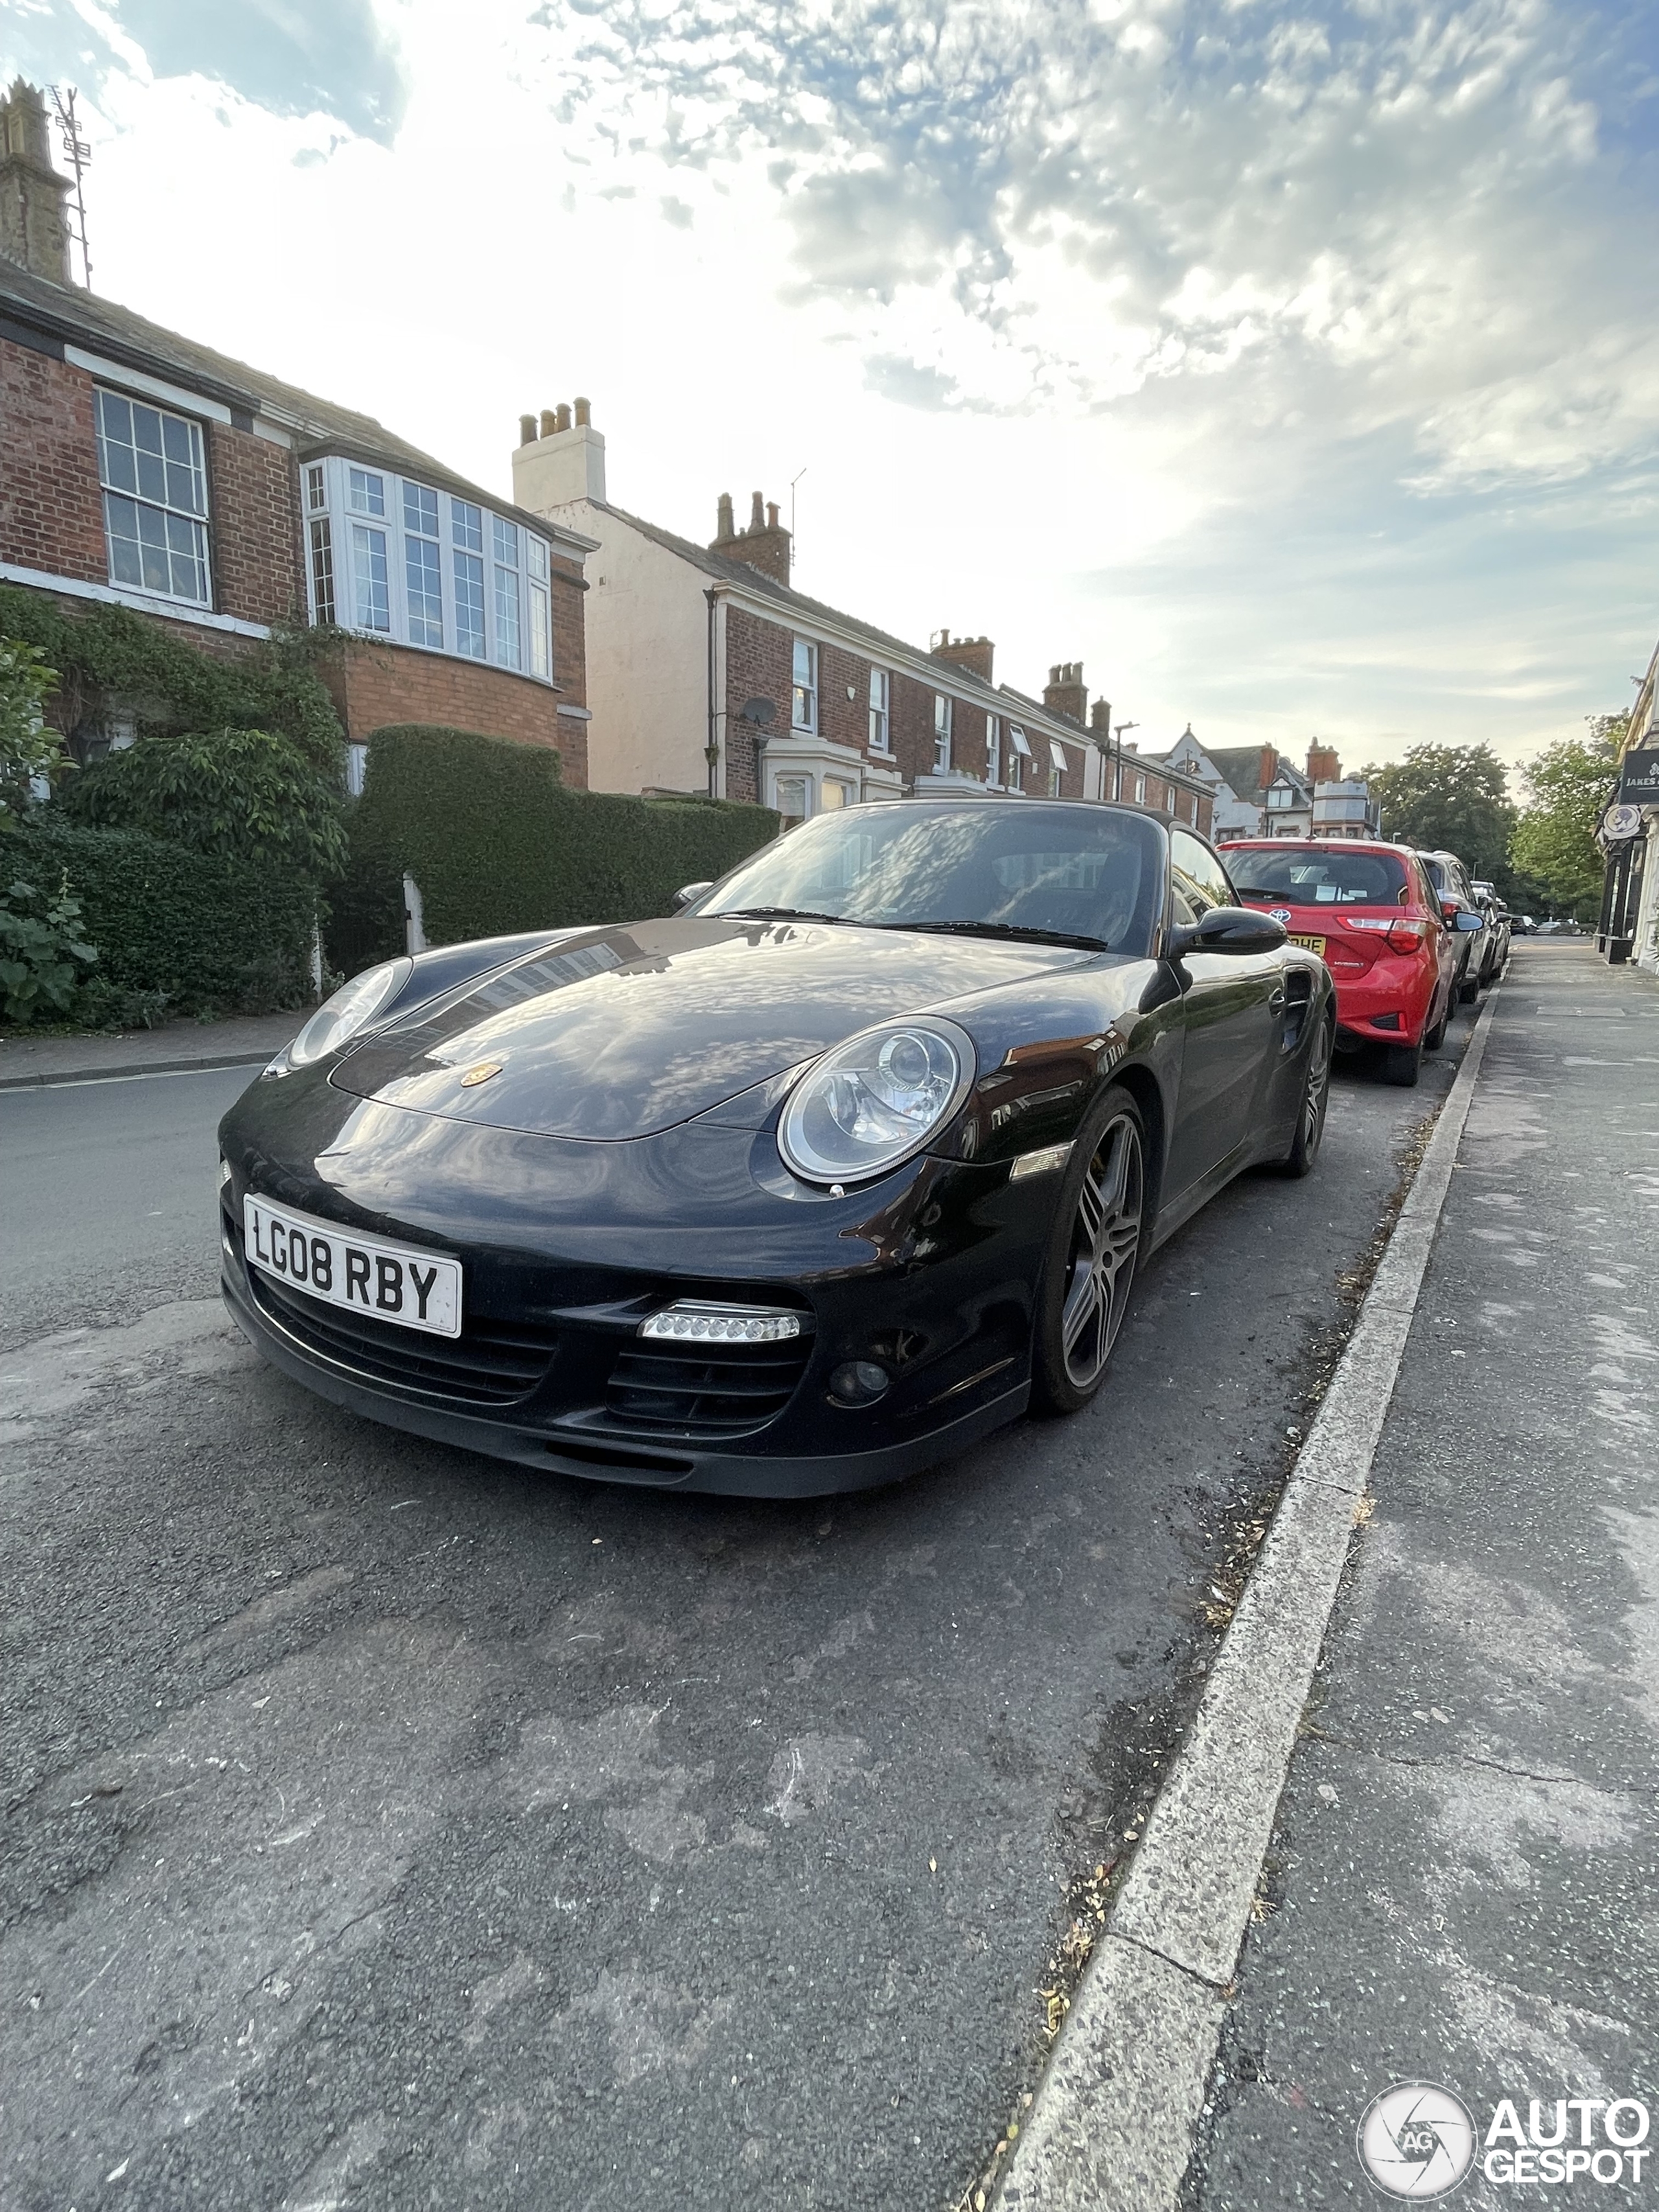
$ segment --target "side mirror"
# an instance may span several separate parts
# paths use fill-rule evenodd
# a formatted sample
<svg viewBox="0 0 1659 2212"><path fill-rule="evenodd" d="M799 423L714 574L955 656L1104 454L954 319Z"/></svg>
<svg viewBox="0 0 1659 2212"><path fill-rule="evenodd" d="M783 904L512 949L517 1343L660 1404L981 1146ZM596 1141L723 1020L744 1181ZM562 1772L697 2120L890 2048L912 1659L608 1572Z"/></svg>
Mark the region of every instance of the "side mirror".
<svg viewBox="0 0 1659 2212"><path fill-rule="evenodd" d="M1172 928L1165 956L1174 962L1196 951L1258 956L1277 950L1288 940L1285 928L1268 915L1237 907L1212 908L1194 925Z"/></svg>
<svg viewBox="0 0 1659 2212"><path fill-rule="evenodd" d="M707 893L713 886L711 879L690 884L683 886L673 895L672 909L677 915Z"/></svg>
<svg viewBox="0 0 1659 2212"><path fill-rule="evenodd" d="M1456 911L1454 927L1459 932L1465 933L1477 933L1485 925L1485 918L1480 911L1468 908L1461 908Z"/></svg>

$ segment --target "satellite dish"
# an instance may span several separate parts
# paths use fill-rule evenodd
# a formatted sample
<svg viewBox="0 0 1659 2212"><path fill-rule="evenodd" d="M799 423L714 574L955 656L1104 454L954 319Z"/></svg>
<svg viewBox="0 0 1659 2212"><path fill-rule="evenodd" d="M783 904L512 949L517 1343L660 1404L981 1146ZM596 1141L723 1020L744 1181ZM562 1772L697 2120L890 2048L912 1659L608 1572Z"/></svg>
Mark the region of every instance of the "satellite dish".
<svg viewBox="0 0 1659 2212"><path fill-rule="evenodd" d="M768 697L752 697L745 701L739 712L739 719L762 727L770 726L776 711L775 702Z"/></svg>

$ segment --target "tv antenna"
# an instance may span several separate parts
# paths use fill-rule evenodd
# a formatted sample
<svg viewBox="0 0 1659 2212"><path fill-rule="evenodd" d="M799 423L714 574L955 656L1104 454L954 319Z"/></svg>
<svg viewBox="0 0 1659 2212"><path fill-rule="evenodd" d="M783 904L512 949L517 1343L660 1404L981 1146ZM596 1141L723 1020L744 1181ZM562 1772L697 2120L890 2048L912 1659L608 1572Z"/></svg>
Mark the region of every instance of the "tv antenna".
<svg viewBox="0 0 1659 2212"><path fill-rule="evenodd" d="M805 465L790 482L790 564L793 568L795 557L796 515L796 488L801 477L809 471Z"/></svg>
<svg viewBox="0 0 1659 2212"><path fill-rule="evenodd" d="M52 99L60 127L62 149L71 165L74 175L76 222L70 234L78 241L82 253L85 289L90 290L90 266L83 185L84 171L90 166L92 153L89 143L82 136L80 118L76 110L76 90L73 86L64 89L53 86Z"/></svg>

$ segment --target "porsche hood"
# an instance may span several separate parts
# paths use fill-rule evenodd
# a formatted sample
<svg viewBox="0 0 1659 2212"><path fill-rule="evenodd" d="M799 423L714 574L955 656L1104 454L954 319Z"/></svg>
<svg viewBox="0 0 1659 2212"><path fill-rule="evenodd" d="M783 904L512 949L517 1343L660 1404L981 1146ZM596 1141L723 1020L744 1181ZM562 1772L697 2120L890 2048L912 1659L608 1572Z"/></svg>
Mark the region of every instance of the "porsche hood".
<svg viewBox="0 0 1659 2212"><path fill-rule="evenodd" d="M383 1029L343 1054L330 1080L349 1094L438 1115L552 1136L592 1139L642 1138L684 1121L819 1054L844 1038L884 1018L922 1012L1089 957L1066 948L842 925L687 917L586 932L539 951Z"/></svg>

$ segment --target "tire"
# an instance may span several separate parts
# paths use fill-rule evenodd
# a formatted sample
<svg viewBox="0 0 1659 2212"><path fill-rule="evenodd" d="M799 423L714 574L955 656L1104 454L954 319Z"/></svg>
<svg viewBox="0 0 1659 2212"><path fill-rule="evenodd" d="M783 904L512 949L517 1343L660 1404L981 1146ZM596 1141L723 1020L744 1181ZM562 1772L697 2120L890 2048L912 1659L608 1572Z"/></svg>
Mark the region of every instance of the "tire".
<svg viewBox="0 0 1659 2212"><path fill-rule="evenodd" d="M1074 1413L1090 1403L1101 1387L1129 1298L1146 1218L1146 1147L1144 1119L1128 1091L1114 1085L1097 1105L1080 1132L1061 1183L1038 1294L1033 1341L1031 1409L1049 1415Z"/></svg>
<svg viewBox="0 0 1659 2212"><path fill-rule="evenodd" d="M1324 1017L1310 1047L1307 1073L1298 1111L1297 1133L1279 1170L1289 1178L1298 1179L1310 1174L1318 1158L1327 1115L1334 1045L1334 1021Z"/></svg>
<svg viewBox="0 0 1659 2212"><path fill-rule="evenodd" d="M1439 1050L1443 1042L1452 1011L1452 1001L1450 995L1437 1023L1425 1031L1421 1040L1424 1052L1432 1053Z"/></svg>
<svg viewBox="0 0 1659 2212"><path fill-rule="evenodd" d="M1480 980L1478 976L1465 981L1460 987L1457 994L1460 1005L1472 1005L1477 1000L1480 987Z"/></svg>
<svg viewBox="0 0 1659 2212"><path fill-rule="evenodd" d="M1391 1046L1384 1048L1382 1071L1383 1082L1400 1087L1416 1087L1419 1084L1424 1046L1423 1039L1413 1045Z"/></svg>

